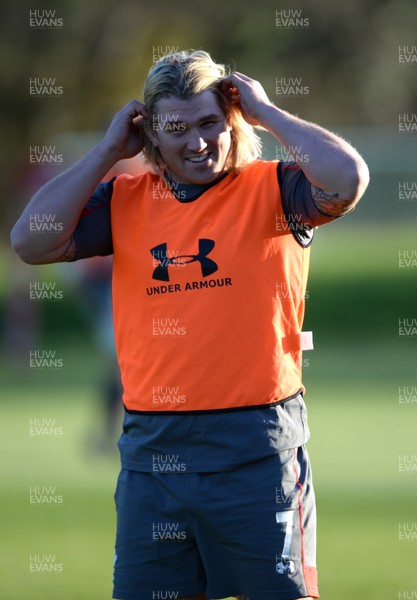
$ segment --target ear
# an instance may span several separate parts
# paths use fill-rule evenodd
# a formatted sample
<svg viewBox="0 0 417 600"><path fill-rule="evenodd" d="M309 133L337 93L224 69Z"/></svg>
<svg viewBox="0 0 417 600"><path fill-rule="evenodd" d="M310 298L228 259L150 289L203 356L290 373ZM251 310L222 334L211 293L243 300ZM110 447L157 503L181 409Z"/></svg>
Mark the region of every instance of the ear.
<svg viewBox="0 0 417 600"><path fill-rule="evenodd" d="M157 122L149 122L145 124L144 128L147 136L151 142L155 147L159 147L159 141L157 135L157 131L156 127L160 124Z"/></svg>

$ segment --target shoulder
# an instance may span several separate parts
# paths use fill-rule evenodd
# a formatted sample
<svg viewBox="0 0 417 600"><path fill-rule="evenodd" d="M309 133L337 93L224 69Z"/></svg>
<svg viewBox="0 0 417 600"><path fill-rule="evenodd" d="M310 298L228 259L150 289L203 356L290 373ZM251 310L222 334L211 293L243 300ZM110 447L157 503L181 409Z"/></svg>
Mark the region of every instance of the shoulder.
<svg viewBox="0 0 417 600"><path fill-rule="evenodd" d="M261 179L269 176L270 177L276 178L277 169L279 162L275 160L268 161L266 160L256 160L248 165L242 169L237 173L237 177L241 177L243 179Z"/></svg>
<svg viewBox="0 0 417 600"><path fill-rule="evenodd" d="M257 172L276 171L277 167L279 161L275 160L256 160L251 163L244 168L241 172L244 173L252 173Z"/></svg>
<svg viewBox="0 0 417 600"><path fill-rule="evenodd" d="M153 189L157 186L161 178L153 172L149 171L148 172L135 174L136 175L124 174L118 175L118 176L114 183L113 198L112 207L120 207L129 202L133 199L142 198L147 194L151 193Z"/></svg>
<svg viewBox="0 0 417 600"><path fill-rule="evenodd" d="M115 181L115 187L123 188L128 189L132 189L151 182L160 180L160 177L155 173L151 171L147 171L133 175L127 174L122 174L118 175Z"/></svg>

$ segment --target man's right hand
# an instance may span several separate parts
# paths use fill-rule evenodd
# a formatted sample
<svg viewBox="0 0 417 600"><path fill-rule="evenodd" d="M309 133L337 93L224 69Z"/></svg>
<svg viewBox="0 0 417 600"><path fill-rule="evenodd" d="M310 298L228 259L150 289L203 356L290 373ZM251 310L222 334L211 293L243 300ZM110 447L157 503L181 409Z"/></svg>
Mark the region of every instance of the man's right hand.
<svg viewBox="0 0 417 600"><path fill-rule="evenodd" d="M137 100L133 99L120 110L114 117L102 142L102 143L115 158L115 162L127 158L131 158L143 150L145 132L144 129L144 121L148 116L145 105Z"/></svg>
<svg viewBox="0 0 417 600"><path fill-rule="evenodd" d="M53 262L73 260L76 255L75 240L73 236L82 212L98 185L117 161L133 157L143 149L145 136L144 121L148 116L144 105L136 100L132 100L115 115L105 135L99 143L95 146L77 163L44 185L34 196L13 228L11 235L12 246L23 261L33 264L44 264ZM39 214L44 218L52 218L54 222L60 224L60 230L40 233L31 227L31 223Z"/></svg>

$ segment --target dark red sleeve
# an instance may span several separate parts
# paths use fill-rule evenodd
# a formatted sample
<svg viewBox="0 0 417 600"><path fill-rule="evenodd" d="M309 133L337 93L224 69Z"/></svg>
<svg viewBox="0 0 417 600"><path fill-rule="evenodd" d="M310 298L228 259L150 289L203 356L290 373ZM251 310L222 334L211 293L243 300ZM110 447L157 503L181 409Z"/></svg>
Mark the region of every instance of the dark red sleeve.
<svg viewBox="0 0 417 600"><path fill-rule="evenodd" d="M81 214L80 219L74 233L76 248L76 255L75 260L97 256L104 256L113 254L110 207L115 177L109 181L100 184L92 196Z"/></svg>
<svg viewBox="0 0 417 600"><path fill-rule="evenodd" d="M318 209L314 202L311 193L311 185L300 167L294 162L280 162L278 165L278 177L284 209L287 214L296 216L297 220L312 228L331 222L337 217L327 215Z"/></svg>

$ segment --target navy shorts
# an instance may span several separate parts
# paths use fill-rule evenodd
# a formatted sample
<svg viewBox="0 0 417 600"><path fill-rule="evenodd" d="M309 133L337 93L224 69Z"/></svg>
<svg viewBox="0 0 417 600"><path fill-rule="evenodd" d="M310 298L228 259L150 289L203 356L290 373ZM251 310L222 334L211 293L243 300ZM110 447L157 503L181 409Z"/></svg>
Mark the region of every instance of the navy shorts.
<svg viewBox="0 0 417 600"><path fill-rule="evenodd" d="M148 473L121 469L116 489L117 529L115 556L113 598L125 600L163 600L205 593L209 599L241 595L254 600L289 600L307 596L318 597L317 572L315 559L316 533L315 502L308 456L304 446L294 450L289 450L227 472L201 473Z"/></svg>

